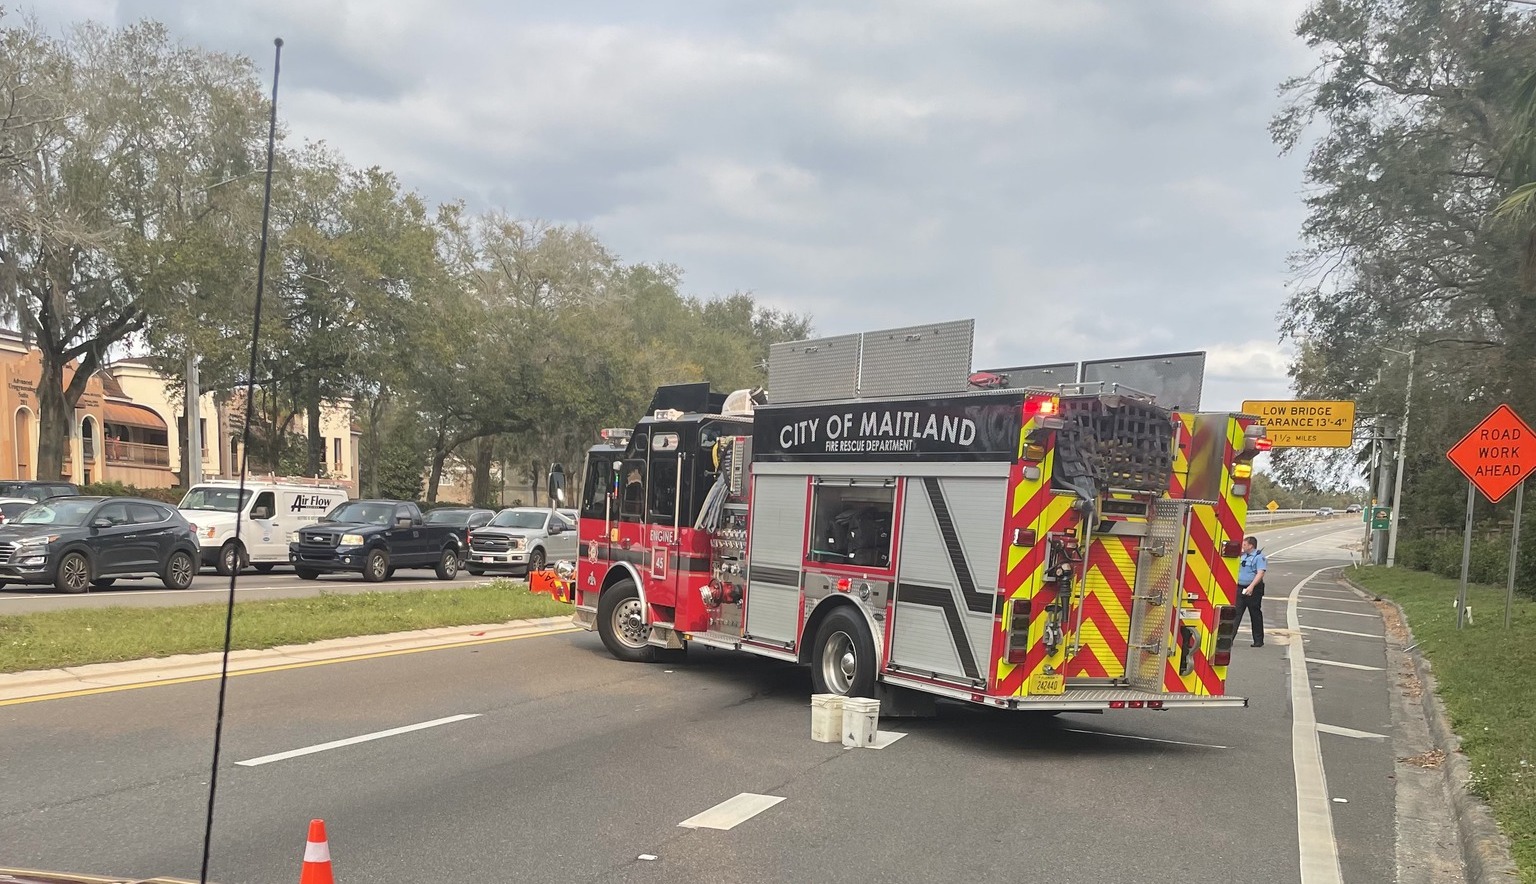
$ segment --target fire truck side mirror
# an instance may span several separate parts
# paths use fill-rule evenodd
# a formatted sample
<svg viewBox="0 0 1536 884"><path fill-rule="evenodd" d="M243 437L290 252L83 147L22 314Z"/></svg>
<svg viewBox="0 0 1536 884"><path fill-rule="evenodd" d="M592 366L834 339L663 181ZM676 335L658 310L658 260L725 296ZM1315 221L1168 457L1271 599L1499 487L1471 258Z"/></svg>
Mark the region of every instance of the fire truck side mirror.
<svg viewBox="0 0 1536 884"><path fill-rule="evenodd" d="M551 468L548 479L547 495L552 504L563 504L565 500L564 492L565 486L565 477L563 467L560 463L554 463Z"/></svg>

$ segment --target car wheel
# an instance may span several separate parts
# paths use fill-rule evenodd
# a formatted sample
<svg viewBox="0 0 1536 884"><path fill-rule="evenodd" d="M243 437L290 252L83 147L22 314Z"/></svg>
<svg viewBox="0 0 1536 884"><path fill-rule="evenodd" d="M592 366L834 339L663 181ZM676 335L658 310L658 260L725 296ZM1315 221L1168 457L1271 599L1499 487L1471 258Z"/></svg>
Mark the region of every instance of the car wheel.
<svg viewBox="0 0 1536 884"><path fill-rule="evenodd" d="M69 593L85 593L91 581L90 564L84 554L77 552L72 552L65 555L59 563L55 579L55 586L59 591Z"/></svg>
<svg viewBox="0 0 1536 884"><path fill-rule="evenodd" d="M196 574L196 565L191 554L183 550L178 550L173 552L167 561L162 576L162 582L167 589L180 590L190 587Z"/></svg>
<svg viewBox="0 0 1536 884"><path fill-rule="evenodd" d="M295 568L295 573L301 580L316 580L319 576L319 572L314 570L301 568Z"/></svg>
<svg viewBox="0 0 1536 884"><path fill-rule="evenodd" d="M222 545L215 563L216 573L222 576L228 576L247 565L245 552L237 541L232 540Z"/></svg>
<svg viewBox="0 0 1536 884"><path fill-rule="evenodd" d="M830 613L817 632L811 663L813 692L856 697L873 697L875 688L876 663L873 639L867 624L857 614L844 606Z"/></svg>
<svg viewBox="0 0 1536 884"><path fill-rule="evenodd" d="M435 571L436 576L442 580L451 580L456 577L459 569L459 557L456 550L449 548L443 551Z"/></svg>
<svg viewBox="0 0 1536 884"><path fill-rule="evenodd" d="M382 550L376 549L369 552L364 560L362 576L365 582L380 582L388 579L391 575L387 554Z"/></svg>
<svg viewBox="0 0 1536 884"><path fill-rule="evenodd" d="M467 566L466 571L471 575L475 577L483 576L486 573L484 569L472 566Z"/></svg>
<svg viewBox="0 0 1536 884"><path fill-rule="evenodd" d="M529 574L536 571L543 570L546 562L546 556L543 548L537 548L530 553L527 568Z"/></svg>
<svg viewBox="0 0 1536 884"><path fill-rule="evenodd" d="M648 629L644 622L644 612L637 587L632 580L624 579L602 593L598 607L597 623L601 639L612 655L627 662L654 662L657 649L648 644Z"/></svg>
<svg viewBox="0 0 1536 884"><path fill-rule="evenodd" d="M108 589L116 583L116 578L101 578L92 580L91 583L92 587L99 589Z"/></svg>
<svg viewBox="0 0 1536 884"><path fill-rule="evenodd" d="M257 564L253 566L258 573L265 574L271 573L276 565L269 563L263 563L261 564Z"/></svg>

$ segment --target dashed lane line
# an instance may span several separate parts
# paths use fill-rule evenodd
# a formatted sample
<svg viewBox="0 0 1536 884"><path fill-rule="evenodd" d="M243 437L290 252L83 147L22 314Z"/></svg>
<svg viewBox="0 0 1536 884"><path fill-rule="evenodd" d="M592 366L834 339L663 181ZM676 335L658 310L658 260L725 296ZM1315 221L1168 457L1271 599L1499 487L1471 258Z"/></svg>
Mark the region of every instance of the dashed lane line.
<svg viewBox="0 0 1536 884"><path fill-rule="evenodd" d="M1310 659L1308 663L1365 671L1385 671L1382 667L1351 663L1340 661L1317 659Z"/></svg>
<svg viewBox="0 0 1536 884"><path fill-rule="evenodd" d="M1307 631L1344 635L1377 639L1384 639L1385 635L1379 634L1358 632L1303 625L1300 628Z"/></svg>
<svg viewBox="0 0 1536 884"><path fill-rule="evenodd" d="M385 730L259 757L234 763L239 766L253 767L330 750L358 744L480 717L480 714L462 714Z"/></svg>
<svg viewBox="0 0 1536 884"><path fill-rule="evenodd" d="M678 827L728 830L785 800L783 797L748 793L741 793L679 823Z"/></svg>

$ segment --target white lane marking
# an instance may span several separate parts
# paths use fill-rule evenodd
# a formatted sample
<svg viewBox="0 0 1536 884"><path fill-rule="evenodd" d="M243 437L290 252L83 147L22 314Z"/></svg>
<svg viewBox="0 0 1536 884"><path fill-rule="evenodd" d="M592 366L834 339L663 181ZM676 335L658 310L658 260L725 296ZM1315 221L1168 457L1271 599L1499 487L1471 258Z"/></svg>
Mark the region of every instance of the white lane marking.
<svg viewBox="0 0 1536 884"><path fill-rule="evenodd" d="M1342 884L1342 878L1311 692L1302 642L1290 642L1287 647L1290 670L1290 683L1293 712L1292 743L1301 880L1302 884ZM1288 626L1293 633L1300 634L1299 614L1294 603L1287 611ZM1321 568L1296 584L1290 594L1293 601L1298 599L1303 586L1329 568Z"/></svg>
<svg viewBox="0 0 1536 884"><path fill-rule="evenodd" d="M728 830L785 800L781 797L748 793L741 793L705 811L679 823L679 827Z"/></svg>
<svg viewBox="0 0 1536 884"><path fill-rule="evenodd" d="M1357 632L1304 625L1299 628L1309 631L1378 639L1384 639L1385 635L1379 634Z"/></svg>
<svg viewBox="0 0 1536 884"><path fill-rule="evenodd" d="M361 743L480 717L480 714L463 714L390 729L274 754L264 756L234 763L240 766L252 767Z"/></svg>
<svg viewBox="0 0 1536 884"><path fill-rule="evenodd" d="M1339 726L1320 723L1316 726L1319 732L1359 739L1388 739L1387 735Z"/></svg>
<svg viewBox="0 0 1536 884"><path fill-rule="evenodd" d="M1368 613L1342 611L1338 610L1304 606L1299 606L1299 610L1303 610L1351 616L1364 617L1370 617L1380 619L1380 614L1374 612Z"/></svg>
<svg viewBox="0 0 1536 884"><path fill-rule="evenodd" d="M1384 671L1383 667L1379 667L1331 660L1313 659L1308 661L1309 663L1339 667L1365 671Z"/></svg>
<svg viewBox="0 0 1536 884"><path fill-rule="evenodd" d="M1089 735L1122 739L1204 748L1219 749L1223 750L1232 748L1229 746L1191 742L1168 739L1156 738L1134 735L1103 732L1085 729L1061 728L1062 731Z"/></svg>

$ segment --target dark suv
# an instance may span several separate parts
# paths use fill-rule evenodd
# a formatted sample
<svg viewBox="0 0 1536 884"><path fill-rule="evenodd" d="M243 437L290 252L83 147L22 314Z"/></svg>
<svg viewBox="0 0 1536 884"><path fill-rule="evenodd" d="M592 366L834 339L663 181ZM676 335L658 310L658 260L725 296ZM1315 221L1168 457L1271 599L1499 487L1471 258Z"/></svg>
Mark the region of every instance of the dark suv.
<svg viewBox="0 0 1536 884"><path fill-rule="evenodd" d="M24 498L40 501L55 497L76 495L80 493L78 487L70 483L27 480L0 480L0 497L11 498Z"/></svg>
<svg viewBox="0 0 1536 884"><path fill-rule="evenodd" d="M62 592L81 593L92 587L107 588L121 578L159 578L168 589L186 589L195 577L198 546L191 526L173 507L156 501L129 497L74 497L55 498L37 504L0 528L0 587L7 582L52 585Z"/></svg>

